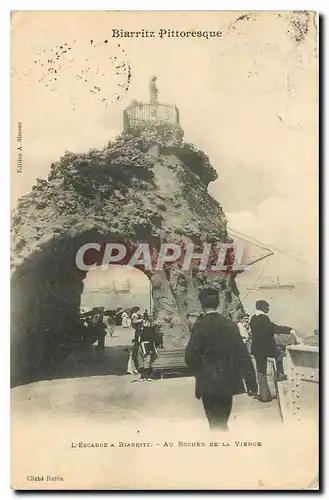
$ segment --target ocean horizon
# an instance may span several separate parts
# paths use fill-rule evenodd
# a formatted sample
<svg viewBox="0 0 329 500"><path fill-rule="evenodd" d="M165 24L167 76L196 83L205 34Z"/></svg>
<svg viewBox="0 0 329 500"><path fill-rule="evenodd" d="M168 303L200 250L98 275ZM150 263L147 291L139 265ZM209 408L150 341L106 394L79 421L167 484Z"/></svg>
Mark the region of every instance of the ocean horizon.
<svg viewBox="0 0 329 500"><path fill-rule="evenodd" d="M270 305L270 311L269 315L272 321L280 325L285 325L295 329L301 337L307 337L313 335L314 329L318 327L318 283L306 282L294 283L295 289L289 290L280 288L268 290L250 290L246 289L253 284L237 282L240 293L240 298L246 311L251 315L255 312L255 301L262 299L268 301ZM114 294L103 289L85 291L82 296L81 307L90 309L96 306L102 306L108 309L115 309L119 307L128 308L138 305L143 309L149 309L150 307L148 291L142 289L138 292Z"/></svg>
<svg viewBox="0 0 329 500"><path fill-rule="evenodd" d="M246 311L251 315L255 312L255 302L262 299L267 301L270 305L270 310L269 315L272 321L277 324L289 326L295 329L301 337L307 337L313 335L315 328L318 328L318 302L319 296L318 283L314 282L294 282L295 288L291 290L279 288L268 290L246 290L250 284L244 284L238 283L238 287L240 292L240 297Z"/></svg>

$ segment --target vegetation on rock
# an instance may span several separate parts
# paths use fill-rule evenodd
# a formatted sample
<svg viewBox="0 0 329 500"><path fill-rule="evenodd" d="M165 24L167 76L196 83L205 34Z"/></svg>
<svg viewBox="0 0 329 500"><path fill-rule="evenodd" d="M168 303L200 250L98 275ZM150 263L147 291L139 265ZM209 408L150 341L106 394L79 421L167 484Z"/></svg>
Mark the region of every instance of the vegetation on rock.
<svg viewBox="0 0 329 500"><path fill-rule="evenodd" d="M178 147L170 147L169 151L177 156L184 165L188 167L191 172L197 175L201 182L207 185L212 181L216 180L218 176L217 172L211 164L208 156L202 151L197 149L193 144L184 142Z"/></svg>
<svg viewBox="0 0 329 500"><path fill-rule="evenodd" d="M162 122L145 121L137 123L126 131L134 137L137 137L146 141L150 146L154 144L160 146L161 153L164 153L173 147L178 147L182 145L184 133L182 129L178 124Z"/></svg>
<svg viewBox="0 0 329 500"><path fill-rule="evenodd" d="M207 186L217 175L207 156L192 145L183 142L183 131L178 125L148 122L126 130L102 149L92 149L85 153L65 152L59 161L52 163L48 179L38 179L31 192L20 199L12 220L12 294L13 354L19 377L35 372L35 363L46 372L53 361L64 356L71 348L77 326L81 294L86 273L75 265L76 252L84 243L99 242L102 249L107 241L123 242L131 249L137 242L146 241L155 248L162 242L178 243L182 248L186 243L227 241L226 219L221 207L208 193ZM230 284L228 276L212 278L201 273L192 278L186 276L178 266L166 266L167 280L182 314L186 312L189 301L188 289L191 284L197 289L210 285L215 286L222 292L225 284L231 292L224 312L232 316L240 306L234 281ZM150 278L156 280L156 272Z"/></svg>
<svg viewBox="0 0 329 500"><path fill-rule="evenodd" d="M218 212L218 204L207 194L207 183L216 178L216 173L205 154L197 149L191 144L183 143L183 131L179 125L168 123L155 123L151 121L139 124L120 134L103 149L91 149L85 153L75 153L67 151L58 161L51 164L50 171L47 179L38 179L31 193L21 198L13 218L13 235L19 234L21 225L29 226L29 219L32 227L37 218L42 226L59 217L59 223L65 225L64 218L69 220L68 225L73 224L75 214L81 219L98 218L97 226L102 228L102 220L105 225L117 215L118 204L133 206L127 217L121 216L115 224L115 229L130 238L139 229L144 235L147 230L152 235L158 234L163 218L161 214L165 211L169 201L163 202L163 197L157 198L154 182L154 164L158 159L148 154L150 147L156 145L160 147L161 161L173 170L173 165L165 160L166 156L173 153L184 163L176 172L181 184L181 191L193 212L197 212L201 218L209 215L208 202ZM194 223L187 223L180 234L193 240L200 238L200 228ZM152 192L153 210L151 215L146 200ZM222 231L209 228L213 239L222 235ZM34 232L27 229L24 241L28 242L29 236L35 238ZM19 238L20 244L13 247L18 253L25 243ZM142 192L145 199L135 195ZM174 199L173 203L177 206L178 200Z"/></svg>

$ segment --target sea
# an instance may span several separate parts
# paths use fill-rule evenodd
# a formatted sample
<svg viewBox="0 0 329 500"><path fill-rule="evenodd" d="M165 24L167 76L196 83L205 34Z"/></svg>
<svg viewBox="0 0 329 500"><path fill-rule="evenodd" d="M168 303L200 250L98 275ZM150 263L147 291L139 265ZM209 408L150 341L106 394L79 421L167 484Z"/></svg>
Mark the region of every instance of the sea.
<svg viewBox="0 0 329 500"><path fill-rule="evenodd" d="M81 303L80 307L83 309L90 310L94 307L103 307L106 309L114 310L118 308L131 308L138 305L142 309L150 309L150 300L149 293L116 293L110 292L103 289L99 290L84 291L81 297Z"/></svg>
<svg viewBox="0 0 329 500"><path fill-rule="evenodd" d="M255 302L261 299L266 300L270 305L270 310L269 315L272 321L280 325L290 326L302 337L308 337L314 335L314 329L318 328L318 283L314 283L302 282L294 284L295 288L291 290L280 288L268 290L247 290L248 286L253 286L237 281L237 283L240 293L240 297L246 311L251 315L255 312ZM144 309L150 309L150 298L147 290L141 290L137 292L117 294L110 293L103 290L84 291L81 300L81 307L88 309L97 306L102 306L108 309L115 309L119 307L130 308L137 305Z"/></svg>

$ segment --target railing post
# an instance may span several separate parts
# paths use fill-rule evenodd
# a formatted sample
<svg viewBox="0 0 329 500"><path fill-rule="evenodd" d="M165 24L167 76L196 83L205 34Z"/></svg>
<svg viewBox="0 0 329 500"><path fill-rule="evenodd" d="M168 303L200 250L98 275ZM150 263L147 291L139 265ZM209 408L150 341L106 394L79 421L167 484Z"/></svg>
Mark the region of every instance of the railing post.
<svg viewBox="0 0 329 500"><path fill-rule="evenodd" d="M178 107L174 105L157 103L158 104L142 103L134 103L129 106L123 111L124 115L124 128L127 128L133 125L134 122L147 122L151 121L159 123L170 123L179 125L179 112Z"/></svg>

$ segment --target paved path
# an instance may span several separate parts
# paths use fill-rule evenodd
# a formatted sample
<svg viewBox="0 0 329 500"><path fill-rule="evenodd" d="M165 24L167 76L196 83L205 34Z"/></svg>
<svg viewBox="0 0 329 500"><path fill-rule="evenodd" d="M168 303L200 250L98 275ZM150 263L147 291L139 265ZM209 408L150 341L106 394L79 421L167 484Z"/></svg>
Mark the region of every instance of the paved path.
<svg viewBox="0 0 329 500"><path fill-rule="evenodd" d="M24 414L25 417L65 415L76 418L92 418L101 421L116 422L131 420L145 422L146 420L163 419L169 422L195 422L203 430L206 422L201 403L194 396L194 378L188 377L152 381L148 383L138 383L139 376L127 374L126 369L128 358L128 350L131 345L132 331L118 326L112 338L107 337L104 353L98 354L93 350L87 353L73 355L58 367L56 380L37 382L12 389L12 406L15 414ZM235 397L231 422L253 421L258 425L269 420L280 422L280 414L277 400L265 404L245 395Z"/></svg>
<svg viewBox="0 0 329 500"><path fill-rule="evenodd" d="M132 332L117 328L114 337L107 339L104 355L98 356L94 353L72 356L58 367L58 379L42 381L11 389L12 417L12 483L14 487L49 489L64 488L106 489L110 487L119 488L202 488L279 488L312 485L318 465L313 459L310 467L310 458L317 454L315 432L303 426L301 439L300 430L284 426L281 421L277 400L264 404L245 395L236 396L229 424L230 433L210 435L202 405L194 396L194 381L192 377L158 380L147 383L138 383L138 377L126 373L128 349L131 345ZM60 475L64 477L64 483L28 483L27 478L30 474ZM84 447L84 443L106 443L115 447L101 448ZM126 448L132 444L146 443L146 448Z"/></svg>

